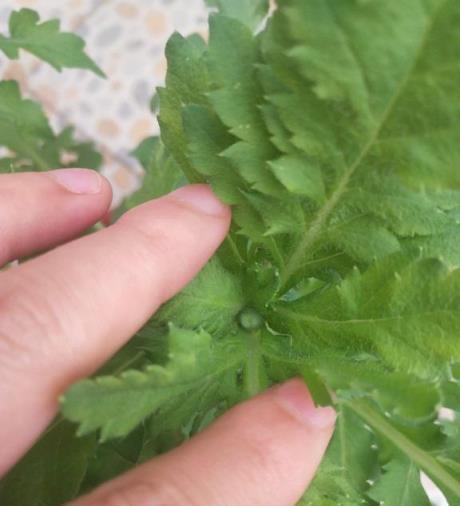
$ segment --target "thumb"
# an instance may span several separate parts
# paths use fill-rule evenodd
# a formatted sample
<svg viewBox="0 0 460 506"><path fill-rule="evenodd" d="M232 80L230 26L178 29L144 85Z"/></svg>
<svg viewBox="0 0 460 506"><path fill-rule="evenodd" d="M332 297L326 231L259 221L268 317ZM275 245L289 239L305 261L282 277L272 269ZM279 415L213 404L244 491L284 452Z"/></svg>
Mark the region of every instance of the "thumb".
<svg viewBox="0 0 460 506"><path fill-rule="evenodd" d="M335 413L332 408L316 408L306 387L301 380L296 379L266 392L234 408L203 432L179 448L140 467L104 486L73 504L73 506L94 506L104 504L130 506L168 505L172 506L293 506L299 500L312 479L322 458L331 437L335 420Z"/></svg>

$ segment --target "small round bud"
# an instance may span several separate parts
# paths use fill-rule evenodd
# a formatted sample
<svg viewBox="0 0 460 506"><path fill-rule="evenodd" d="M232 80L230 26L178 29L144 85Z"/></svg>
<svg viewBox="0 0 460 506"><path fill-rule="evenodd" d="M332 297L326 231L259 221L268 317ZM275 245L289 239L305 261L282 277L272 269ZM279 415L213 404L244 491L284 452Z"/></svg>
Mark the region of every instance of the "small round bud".
<svg viewBox="0 0 460 506"><path fill-rule="evenodd" d="M260 329L264 324L264 320L262 316L255 309L247 308L240 312L238 316L238 321L240 326L245 330L252 331Z"/></svg>

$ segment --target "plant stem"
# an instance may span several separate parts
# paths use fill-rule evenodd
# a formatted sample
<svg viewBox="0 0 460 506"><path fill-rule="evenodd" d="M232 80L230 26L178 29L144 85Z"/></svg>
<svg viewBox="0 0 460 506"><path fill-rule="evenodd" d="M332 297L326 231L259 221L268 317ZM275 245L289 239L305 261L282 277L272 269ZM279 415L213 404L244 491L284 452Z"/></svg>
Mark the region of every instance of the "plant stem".
<svg viewBox="0 0 460 506"><path fill-rule="evenodd" d="M277 244L273 237L271 237L270 240L270 248L274 257L278 264L280 269L283 271L285 267L284 257L279 249Z"/></svg>
<svg viewBox="0 0 460 506"><path fill-rule="evenodd" d="M25 143L18 141L20 144L20 149L21 147L20 154L27 156L35 163L36 167L39 171L48 171L53 168L50 167L47 161L41 156L40 152L36 150L33 146L30 146Z"/></svg>
<svg viewBox="0 0 460 506"><path fill-rule="evenodd" d="M244 265L244 260L241 255L236 245L236 244L230 235L228 235L226 239L227 242L238 263L241 265Z"/></svg>
<svg viewBox="0 0 460 506"><path fill-rule="evenodd" d="M261 392L260 377L260 336L259 332L252 332L247 334L248 346L246 369L246 390L250 398Z"/></svg>
<svg viewBox="0 0 460 506"><path fill-rule="evenodd" d="M367 423L374 429L385 437L414 462L419 468L425 472L435 481L437 485L441 486L453 493L455 497L460 497L460 482L452 475L430 454L416 445L409 439L392 425L381 415L369 406L368 402L361 400L355 400L344 403L354 411Z"/></svg>
<svg viewBox="0 0 460 506"><path fill-rule="evenodd" d="M38 166L39 170L44 172L49 171L52 167L49 166L45 159L42 158L38 153L31 150L30 152L30 156L33 161Z"/></svg>

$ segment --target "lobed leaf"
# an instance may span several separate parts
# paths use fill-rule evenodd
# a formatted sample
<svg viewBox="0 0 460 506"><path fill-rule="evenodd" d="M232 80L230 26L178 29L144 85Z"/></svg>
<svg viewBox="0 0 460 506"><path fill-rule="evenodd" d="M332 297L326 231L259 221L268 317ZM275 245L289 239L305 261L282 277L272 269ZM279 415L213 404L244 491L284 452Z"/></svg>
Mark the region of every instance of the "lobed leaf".
<svg viewBox="0 0 460 506"><path fill-rule="evenodd" d="M41 439L29 452L6 476L0 483L0 503L10 506L60 506L64 503L76 498L88 467L90 459L95 449L96 441L94 436L77 439L74 434L75 429L73 425L68 422L61 420L55 422Z"/></svg>
<svg viewBox="0 0 460 506"><path fill-rule="evenodd" d="M430 506L431 503L428 498L420 480L420 472L410 460L402 456L391 461L385 468L385 473L376 484L369 493L369 496L380 504L390 504L393 506Z"/></svg>
<svg viewBox="0 0 460 506"><path fill-rule="evenodd" d="M218 8L219 12L226 16L234 18L248 26L249 28L254 29L258 27L268 12L269 6L269 0L206 0L206 2L209 6Z"/></svg>
<svg viewBox="0 0 460 506"><path fill-rule="evenodd" d="M10 37L0 36L0 48L10 59L17 59L19 55L19 49L24 49L52 65L55 69L60 71L64 68L78 68L90 70L104 78L104 73L84 51L85 44L81 38L74 34L60 31L60 24L58 20L52 20L39 23L40 19L38 13L30 9L24 8L19 11L15 11L10 15L9 22Z"/></svg>
<svg viewBox="0 0 460 506"><path fill-rule="evenodd" d="M159 90L160 120L164 149L191 182L209 182L220 197L233 206L234 223L228 240L218 253L219 258L153 320L159 325L166 320L182 327L193 343L181 359L116 378L96 379L73 388L63 406L86 430L102 428L103 436L123 435L150 414L156 447L170 448L170 433L187 437L198 427L246 395L252 395L273 383L300 374L308 379L314 398L323 403L336 402L341 416L326 462L303 503L324 505L427 502L416 476L420 468L430 475L454 505L460 490L457 467L459 432L436 422L443 402L457 410L458 394L453 362L460 361L460 227L460 132L459 1L451 0L362 1L358 0L278 0L278 7L262 32L253 33L267 6L262 2L215 0L219 13L211 17L209 43L174 35L167 46L168 74L165 88ZM209 398L197 385L201 380L195 365L209 380ZM236 347L234 363L218 350L226 344ZM130 393L139 390L143 393L131 407ZM181 401L167 403L162 391ZM145 330L145 339L155 340L154 331ZM119 408L129 401L130 416Z"/></svg>
<svg viewBox="0 0 460 506"><path fill-rule="evenodd" d="M224 365L220 364L219 368L213 368L227 348L212 350L210 335L203 331L196 332L170 327L170 360L166 366L151 365L143 371L131 370L125 371L119 377L111 376L103 376L93 380L86 380L72 387L61 401L62 412L70 420L80 424L79 434L83 435L101 428L101 440L120 437L128 433L153 412L172 404L175 409L191 394L198 394L206 389L228 370L232 369L242 359L236 351L231 361Z"/></svg>

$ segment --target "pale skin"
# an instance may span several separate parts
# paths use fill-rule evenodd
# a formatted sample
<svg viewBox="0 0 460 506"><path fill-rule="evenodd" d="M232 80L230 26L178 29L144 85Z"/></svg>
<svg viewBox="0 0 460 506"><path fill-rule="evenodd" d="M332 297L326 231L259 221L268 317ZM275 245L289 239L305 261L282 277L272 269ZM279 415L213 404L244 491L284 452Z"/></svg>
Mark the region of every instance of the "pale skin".
<svg viewBox="0 0 460 506"><path fill-rule="evenodd" d="M225 238L231 221L231 210L219 201L206 185L190 186L131 211L115 224L94 234L76 239L84 230L104 217L110 205L112 192L109 183L95 172L79 169L48 172L0 175L0 264L44 250L52 250L0 274L0 475L5 474L35 441L57 413L59 395L72 383L91 374L126 342L162 304L183 288L203 267ZM232 409L198 436L172 452L143 465L74 502L71 506L293 506L312 480L330 440L335 422L335 412L330 408L316 408L304 383L295 379L283 385L275 387Z"/></svg>

